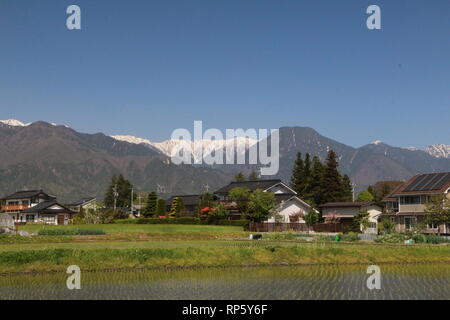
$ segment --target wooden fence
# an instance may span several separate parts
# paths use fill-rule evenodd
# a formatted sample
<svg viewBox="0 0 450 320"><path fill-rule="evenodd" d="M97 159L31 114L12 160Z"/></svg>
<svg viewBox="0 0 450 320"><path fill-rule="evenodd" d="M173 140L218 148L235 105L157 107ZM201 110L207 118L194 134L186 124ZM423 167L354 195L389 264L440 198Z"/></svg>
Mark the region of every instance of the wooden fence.
<svg viewBox="0 0 450 320"><path fill-rule="evenodd" d="M302 223L259 223L251 222L248 227L248 231L255 232L281 232L285 231L302 232L306 232L310 230L310 229L306 224ZM322 223L324 224L316 224L312 229L316 232L326 232L330 233L339 232L343 232L343 224L328 224Z"/></svg>
<svg viewBox="0 0 450 320"><path fill-rule="evenodd" d="M304 224L296 223L260 223L250 222L248 230L254 232L273 232L292 231L299 232L308 231L308 227Z"/></svg>

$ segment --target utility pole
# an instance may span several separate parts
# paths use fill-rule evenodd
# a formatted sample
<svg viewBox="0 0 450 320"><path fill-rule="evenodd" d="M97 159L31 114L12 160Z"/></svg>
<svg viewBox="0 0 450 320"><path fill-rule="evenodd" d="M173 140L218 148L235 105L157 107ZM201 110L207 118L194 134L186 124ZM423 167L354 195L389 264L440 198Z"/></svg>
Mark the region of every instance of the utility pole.
<svg viewBox="0 0 450 320"><path fill-rule="evenodd" d="M114 201L114 210L116 210L117 206L117 198L118 194L117 189L117 184L116 184L113 189Z"/></svg>
<svg viewBox="0 0 450 320"><path fill-rule="evenodd" d="M355 193L355 187L356 187L355 183L352 182L352 200L354 203L356 199L354 198L356 198Z"/></svg>
<svg viewBox="0 0 450 320"><path fill-rule="evenodd" d="M131 207L130 209L132 215L133 213L133 194L134 190L132 186L131 191Z"/></svg>

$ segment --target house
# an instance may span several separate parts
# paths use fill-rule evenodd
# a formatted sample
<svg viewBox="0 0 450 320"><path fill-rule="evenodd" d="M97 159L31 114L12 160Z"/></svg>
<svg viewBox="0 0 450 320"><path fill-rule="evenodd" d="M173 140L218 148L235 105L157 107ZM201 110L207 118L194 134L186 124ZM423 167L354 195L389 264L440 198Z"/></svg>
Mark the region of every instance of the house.
<svg viewBox="0 0 450 320"><path fill-rule="evenodd" d="M351 226L356 215L361 212L369 212L369 227L364 231L365 233L376 234L377 232L377 224L380 217L382 213L382 208L373 202L329 202L319 206L322 211L322 217L326 219L335 213L339 219L339 223L342 224L343 228L347 228Z"/></svg>
<svg viewBox="0 0 450 320"><path fill-rule="evenodd" d="M83 198L73 203L67 205L68 208L79 213L81 209L86 210L94 210L94 211L98 209L97 203L95 197L90 197L88 198Z"/></svg>
<svg viewBox="0 0 450 320"><path fill-rule="evenodd" d="M217 196L218 201L224 203L231 212L235 219L240 218L240 211L239 213L235 202L229 198L229 191L238 187L243 187L247 188L252 192L259 189L265 192L270 192L274 194L277 206L278 206L278 215L282 218L280 222L291 223L306 223L300 216L309 212L312 208L308 203L297 197L297 193L279 179L275 179L271 180L260 180L236 182L232 182L213 193ZM275 222L275 218L271 218L264 222Z"/></svg>
<svg viewBox="0 0 450 320"><path fill-rule="evenodd" d="M23 223L30 222L52 224L67 224L76 212L58 203L55 196L50 195L41 190L27 190L25 191L19 191L0 199L4 203L2 207L2 212L10 214L17 223Z"/></svg>
<svg viewBox="0 0 450 320"><path fill-rule="evenodd" d="M382 215L385 216L395 223L395 228L397 232L403 232L412 229L416 224L424 221L426 217L426 209L427 203L431 200L433 196L440 195L444 195L450 199L450 172L437 173L419 174L413 177L395 189L386 197L382 200L385 204L385 213ZM426 233L437 233L450 234L450 224L436 224L432 223L426 225Z"/></svg>

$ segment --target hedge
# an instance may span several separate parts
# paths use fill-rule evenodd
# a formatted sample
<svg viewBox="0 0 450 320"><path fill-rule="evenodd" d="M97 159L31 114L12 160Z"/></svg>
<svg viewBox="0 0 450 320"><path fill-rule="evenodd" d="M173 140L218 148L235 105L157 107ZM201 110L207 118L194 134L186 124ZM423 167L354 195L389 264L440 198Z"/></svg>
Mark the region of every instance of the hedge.
<svg viewBox="0 0 450 320"><path fill-rule="evenodd" d="M195 217L180 217L176 218L148 218L126 219L120 219L113 221L117 224L171 224L194 225L213 225L234 226L238 226L247 227L250 222L247 220L220 220L214 223L208 222Z"/></svg>

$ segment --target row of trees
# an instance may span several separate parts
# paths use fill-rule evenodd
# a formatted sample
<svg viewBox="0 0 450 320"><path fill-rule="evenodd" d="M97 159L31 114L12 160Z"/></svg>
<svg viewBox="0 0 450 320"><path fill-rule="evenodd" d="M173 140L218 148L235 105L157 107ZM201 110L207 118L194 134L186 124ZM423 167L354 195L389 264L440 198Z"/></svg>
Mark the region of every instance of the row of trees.
<svg viewBox="0 0 450 320"><path fill-rule="evenodd" d="M347 175L342 175L338 170L339 164L337 160L337 154L332 150L330 150L325 163L322 163L318 157L314 156L312 160L308 152L303 160L301 153L297 153L297 157L294 166L291 181L291 187L297 192L299 197L316 207L327 202L349 201L353 201L353 188L350 180Z"/></svg>
<svg viewBox="0 0 450 320"><path fill-rule="evenodd" d="M247 179L244 174L241 172L240 172L234 176L234 180L237 182L250 181L254 181L259 180L259 176L257 172L253 170L249 175Z"/></svg>

